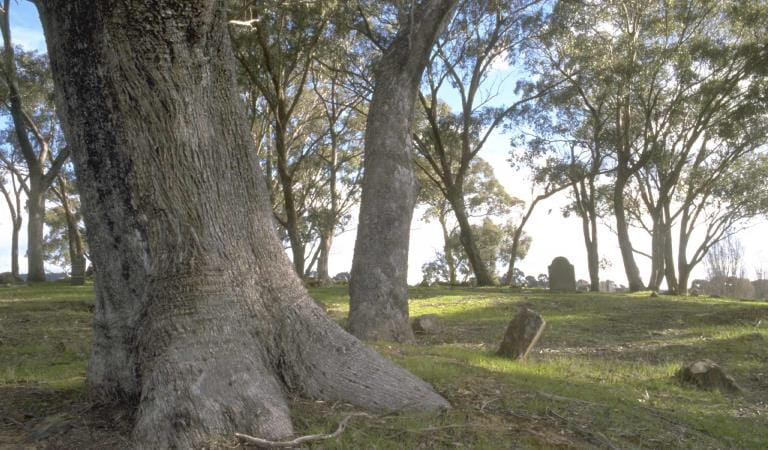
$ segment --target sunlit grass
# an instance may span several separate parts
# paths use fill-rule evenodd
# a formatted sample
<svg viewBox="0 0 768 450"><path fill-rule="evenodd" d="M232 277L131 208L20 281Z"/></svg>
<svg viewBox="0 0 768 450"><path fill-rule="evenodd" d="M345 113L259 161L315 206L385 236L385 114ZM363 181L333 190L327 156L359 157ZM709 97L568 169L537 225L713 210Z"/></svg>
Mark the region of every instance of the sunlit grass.
<svg viewBox="0 0 768 450"><path fill-rule="evenodd" d="M768 438L768 303L709 298L651 297L649 292L629 294L551 294L543 290L515 291L506 288L456 289L440 287L411 289L410 315L437 314L446 322L443 333L420 337L415 345L372 343L379 351L431 383L454 407L439 415L402 414L374 419L355 419L341 438L323 443L322 448L373 448L462 447L469 448L564 447L604 447L607 441L620 448L767 448ZM61 282L0 288L0 400L0 413L62 408L82 394L90 347L92 286L73 287ZM527 361L511 361L494 355L508 323L522 304L539 312L548 322L541 341ZM713 359L727 369L747 393L742 396L728 396L716 391L702 391L679 384L674 375L682 363L704 358ZM329 432L352 407L297 400L294 411L297 434ZM332 318L343 322L348 310L347 286L311 289L312 295L325 306Z"/></svg>

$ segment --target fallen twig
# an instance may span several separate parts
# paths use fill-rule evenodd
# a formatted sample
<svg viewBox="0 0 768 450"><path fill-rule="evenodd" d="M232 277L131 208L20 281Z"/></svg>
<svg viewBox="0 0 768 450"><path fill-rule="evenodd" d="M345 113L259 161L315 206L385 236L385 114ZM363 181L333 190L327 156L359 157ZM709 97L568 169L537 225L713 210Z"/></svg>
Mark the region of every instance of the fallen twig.
<svg viewBox="0 0 768 450"><path fill-rule="evenodd" d="M23 428L24 426L24 424L16 420L9 416L0 416L0 420L4 420L9 422L15 425Z"/></svg>
<svg viewBox="0 0 768 450"><path fill-rule="evenodd" d="M577 424L551 410L546 411L550 416L560 420L572 429L583 436L593 440L595 440L612 450L619 450L604 434L597 431L592 431L580 426Z"/></svg>
<svg viewBox="0 0 768 450"><path fill-rule="evenodd" d="M539 391L535 391L538 395L552 400L573 402L585 404L594 406L609 407L609 405L603 403L593 402L575 398L556 395L543 392Z"/></svg>
<svg viewBox="0 0 768 450"><path fill-rule="evenodd" d="M347 415L339 424L339 425L335 432L328 434L319 434L302 436L289 441L272 441L240 433L235 433L235 436L240 439L256 444L263 447L274 448L291 447L299 445L304 443L330 439L338 437L345 430L350 418L358 416L372 418L372 416L366 413L359 412Z"/></svg>

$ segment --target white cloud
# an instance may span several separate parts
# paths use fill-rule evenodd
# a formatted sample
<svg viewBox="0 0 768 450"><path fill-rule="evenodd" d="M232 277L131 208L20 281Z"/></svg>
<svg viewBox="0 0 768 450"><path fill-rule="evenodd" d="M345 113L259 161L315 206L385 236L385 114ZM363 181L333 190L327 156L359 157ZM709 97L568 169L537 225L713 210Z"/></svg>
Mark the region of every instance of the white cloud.
<svg viewBox="0 0 768 450"><path fill-rule="evenodd" d="M12 30L12 38L15 45L19 45L28 51L35 50L41 53L46 53L47 49L43 33L37 28L22 26L15 26Z"/></svg>

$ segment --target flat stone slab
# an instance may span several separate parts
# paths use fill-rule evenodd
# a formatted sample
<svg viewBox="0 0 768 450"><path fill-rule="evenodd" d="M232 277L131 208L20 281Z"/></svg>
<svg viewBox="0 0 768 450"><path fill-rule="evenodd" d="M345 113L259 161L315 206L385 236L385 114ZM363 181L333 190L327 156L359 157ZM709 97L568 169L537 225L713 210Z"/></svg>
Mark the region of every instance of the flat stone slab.
<svg viewBox="0 0 768 450"><path fill-rule="evenodd" d="M497 355L513 359L526 359L530 352L539 340L546 325L545 320L536 312L527 308L522 308L509 324L499 349Z"/></svg>

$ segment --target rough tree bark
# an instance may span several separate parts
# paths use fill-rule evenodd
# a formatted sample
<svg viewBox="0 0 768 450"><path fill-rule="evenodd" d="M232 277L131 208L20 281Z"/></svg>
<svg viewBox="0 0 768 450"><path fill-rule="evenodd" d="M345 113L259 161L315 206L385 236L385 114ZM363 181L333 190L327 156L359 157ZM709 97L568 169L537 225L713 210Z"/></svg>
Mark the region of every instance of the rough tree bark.
<svg viewBox="0 0 768 450"><path fill-rule="evenodd" d="M443 408L448 404L430 386L366 347L331 321L307 294L283 250L273 227L271 206L234 81L233 61L223 2L157 0L151 7L142 1L41 0L37 3L44 26L63 128L73 150L92 256L98 268L93 350L88 375L89 392L105 400L138 401L134 438L136 447L197 448L237 431L272 439L285 438L293 433L285 395L290 393L386 410Z"/></svg>
<svg viewBox="0 0 768 450"><path fill-rule="evenodd" d="M411 129L419 86L432 47L459 0L424 0L414 5L410 15L404 15L406 20L375 69L376 83L368 115L364 147L364 172L358 230L351 273L349 326L352 333L361 338L406 341L415 339L408 322L407 269L410 225L417 192L417 180L412 168Z"/></svg>

